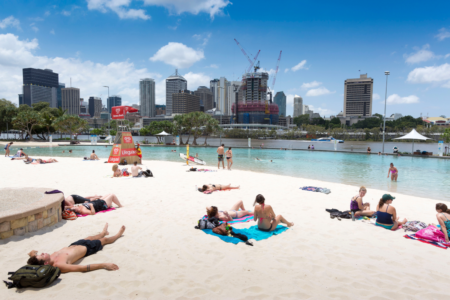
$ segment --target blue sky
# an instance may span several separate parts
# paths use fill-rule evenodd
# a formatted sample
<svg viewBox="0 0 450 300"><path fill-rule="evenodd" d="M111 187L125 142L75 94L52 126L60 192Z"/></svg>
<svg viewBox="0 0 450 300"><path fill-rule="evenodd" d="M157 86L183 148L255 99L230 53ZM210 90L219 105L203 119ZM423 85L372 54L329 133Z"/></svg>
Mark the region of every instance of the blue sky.
<svg viewBox="0 0 450 300"><path fill-rule="evenodd" d="M0 97L17 102L17 94L21 93L22 67L49 68L60 74L60 81L80 88L82 97L101 96L105 105L107 92L103 85L110 85L110 94L120 94L126 104L139 103L139 78L151 77L157 82L157 103L165 103L164 79L174 73L175 67L188 81L188 88L194 90L200 85L209 86L209 80L223 76L229 80L238 79L248 66L247 60L234 42L235 37L248 53L254 55L261 49L259 59L263 68L273 73L280 49L283 53L274 91L284 91L288 98L287 114L292 114L292 98L298 94L322 116L340 113L343 105L344 80L366 73L374 79L374 98L373 113L382 113L384 108L385 82L384 71L389 70L387 114L398 112L419 117L421 113L432 116L450 115L450 1L434 1L429 5L416 1L378 1L374 2L348 1L293 1L163 0L116 0L36 1L2 0L0 12Z"/></svg>

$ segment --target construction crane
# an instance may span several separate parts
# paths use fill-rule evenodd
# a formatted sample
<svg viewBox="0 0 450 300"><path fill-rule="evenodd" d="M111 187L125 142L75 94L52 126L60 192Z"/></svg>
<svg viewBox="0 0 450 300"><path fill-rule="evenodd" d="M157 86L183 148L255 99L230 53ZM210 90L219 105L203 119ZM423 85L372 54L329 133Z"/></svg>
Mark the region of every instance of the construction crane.
<svg viewBox="0 0 450 300"><path fill-rule="evenodd" d="M277 65L275 71L275 73L273 79L272 86L269 93L270 95L270 102L272 102L272 93L274 90L274 86L276 81L276 77L279 69L279 66L281 58L282 51L281 50L277 61ZM269 112L268 102L266 98L265 113L268 114Z"/></svg>
<svg viewBox="0 0 450 300"><path fill-rule="evenodd" d="M251 58L247 55L247 54L239 42L235 39L234 39L237 45L238 45L242 52L248 60L250 63L250 65L247 71L247 73L250 72L250 71L254 64L260 52L260 49L258 52L252 62Z"/></svg>

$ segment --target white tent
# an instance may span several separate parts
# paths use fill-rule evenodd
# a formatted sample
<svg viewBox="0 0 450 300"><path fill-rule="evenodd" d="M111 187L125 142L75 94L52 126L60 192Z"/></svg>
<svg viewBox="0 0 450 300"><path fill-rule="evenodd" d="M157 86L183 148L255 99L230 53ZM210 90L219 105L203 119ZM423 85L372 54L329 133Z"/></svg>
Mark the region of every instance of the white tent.
<svg viewBox="0 0 450 300"><path fill-rule="evenodd" d="M164 131L158 134L155 135L162 136L169 136L172 134L169 134Z"/></svg>
<svg viewBox="0 0 450 300"><path fill-rule="evenodd" d="M173 140L171 139L173 139L172 135L167 133L164 131L160 132L162 133L156 134L156 136L165 136L165 142L166 146L168 144L172 144Z"/></svg>
<svg viewBox="0 0 450 300"><path fill-rule="evenodd" d="M401 137L394 139L405 139L405 140L409 139L413 140L412 149L412 155L414 152L414 140L424 140L431 139L419 134L415 129L411 129L413 130L409 133Z"/></svg>

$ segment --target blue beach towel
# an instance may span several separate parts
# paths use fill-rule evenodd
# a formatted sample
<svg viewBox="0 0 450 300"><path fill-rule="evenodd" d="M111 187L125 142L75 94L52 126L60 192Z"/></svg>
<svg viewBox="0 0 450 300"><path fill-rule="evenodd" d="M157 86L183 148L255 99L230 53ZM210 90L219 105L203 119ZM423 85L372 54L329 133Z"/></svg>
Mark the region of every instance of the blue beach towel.
<svg viewBox="0 0 450 300"><path fill-rule="evenodd" d="M233 228L233 231L236 233L242 234L248 237L249 240L252 239L256 241L267 239L274 235L277 235L282 233L289 228L284 226L278 225L274 231L269 232L265 232L258 229L257 225L248 228L240 229ZM229 243L236 244L243 241L237 238L233 237L219 235L213 232L212 229L204 229L203 231L207 234L213 235L218 237L224 241Z"/></svg>

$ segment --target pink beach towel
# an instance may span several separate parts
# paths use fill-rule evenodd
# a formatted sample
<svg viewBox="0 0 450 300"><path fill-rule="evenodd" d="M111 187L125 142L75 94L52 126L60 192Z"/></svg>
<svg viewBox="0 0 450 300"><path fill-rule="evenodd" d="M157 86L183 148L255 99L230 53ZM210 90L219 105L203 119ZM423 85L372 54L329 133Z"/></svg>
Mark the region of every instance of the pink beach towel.
<svg viewBox="0 0 450 300"><path fill-rule="evenodd" d="M109 209L98 212L95 214L110 212L108 211L116 210L114 209L116 208L113 207L109 208ZM88 216L87 214L85 215L77 214L78 217L84 217Z"/></svg>
<svg viewBox="0 0 450 300"><path fill-rule="evenodd" d="M444 233L434 226L427 226L429 227L420 230L416 233L416 237L419 238L432 241L439 242L445 242L445 237Z"/></svg>

